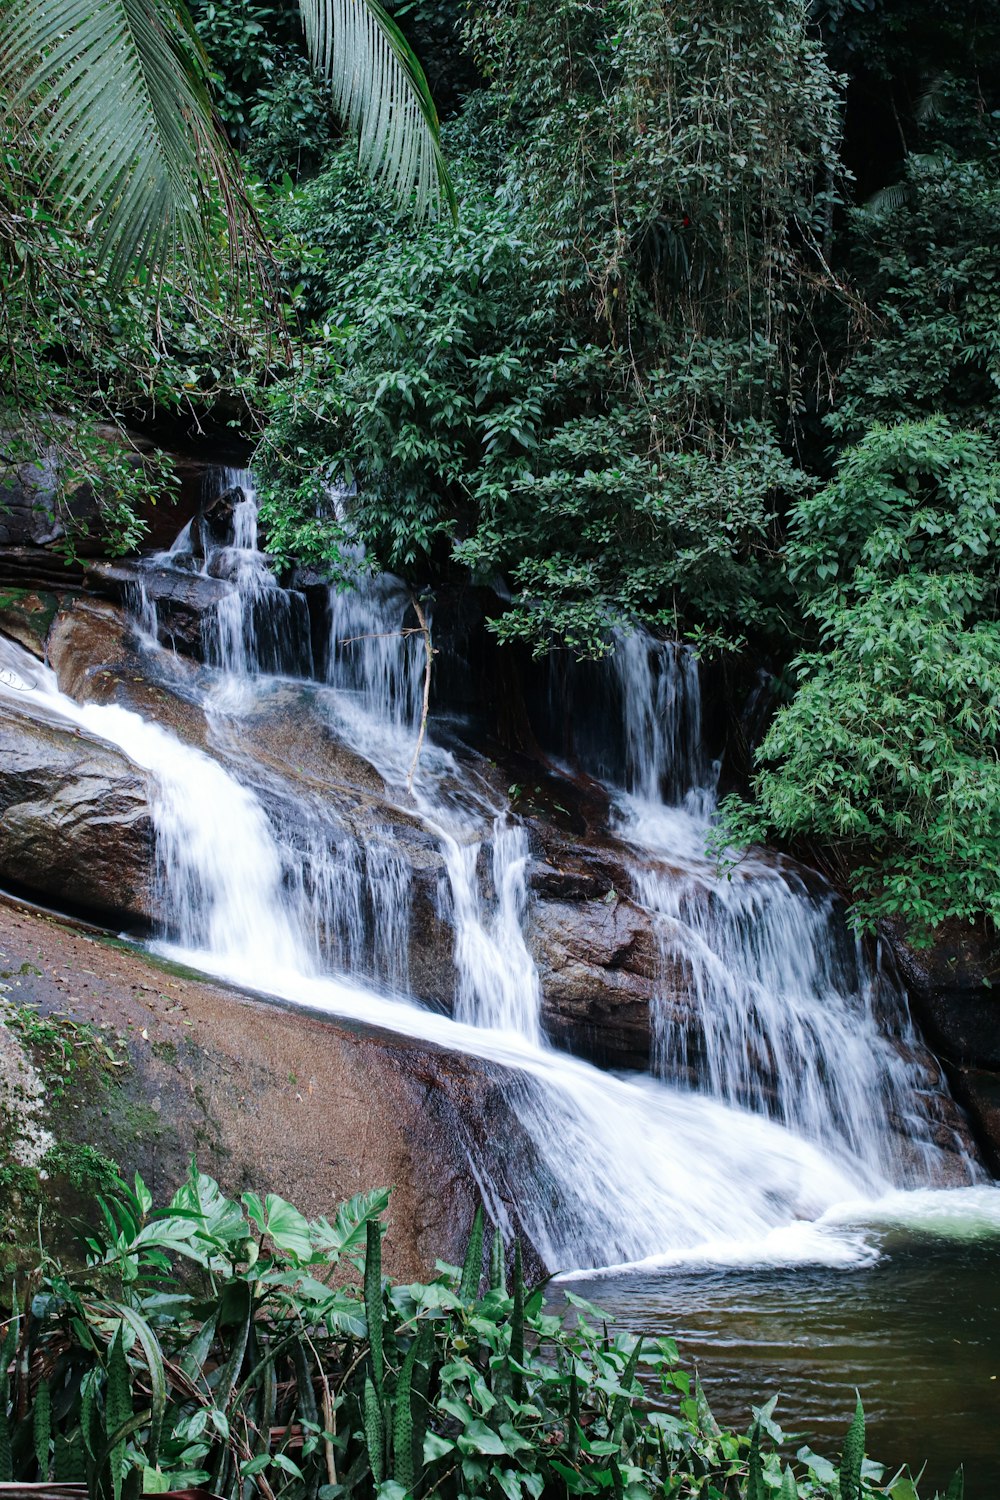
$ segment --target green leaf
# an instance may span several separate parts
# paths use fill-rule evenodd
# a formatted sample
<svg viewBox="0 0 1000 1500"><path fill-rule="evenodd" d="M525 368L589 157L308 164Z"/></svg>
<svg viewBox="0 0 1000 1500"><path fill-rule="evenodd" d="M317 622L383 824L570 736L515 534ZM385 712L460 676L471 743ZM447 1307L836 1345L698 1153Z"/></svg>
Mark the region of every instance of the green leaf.
<svg viewBox="0 0 1000 1500"><path fill-rule="evenodd" d="M780 1500L798 1500L798 1489L794 1475L790 1466L786 1466L783 1475L780 1493Z"/></svg>
<svg viewBox="0 0 1000 1500"><path fill-rule="evenodd" d="M380 1395L370 1378L366 1376L364 1388L364 1429L367 1452L372 1475L376 1485L380 1485L385 1477L384 1459L384 1420Z"/></svg>
<svg viewBox="0 0 1000 1500"><path fill-rule="evenodd" d="M476 1210L463 1264L459 1290L459 1296L463 1303L468 1304L477 1300L482 1268L484 1233L484 1216L481 1204Z"/></svg>
<svg viewBox="0 0 1000 1500"><path fill-rule="evenodd" d="M394 1477L408 1491L413 1489L415 1478L413 1446L413 1420L411 1406L411 1384L419 1346L419 1336L414 1338L405 1358L398 1377L394 1397L394 1428L393 1433Z"/></svg>
<svg viewBox="0 0 1000 1500"><path fill-rule="evenodd" d="M446 205L454 215L456 199L441 150L438 119L422 67L395 22L377 0L299 0L310 56L330 86L335 111L359 137L359 163L402 202L414 194L417 217Z"/></svg>
<svg viewBox="0 0 1000 1500"><path fill-rule="evenodd" d="M33 1445L38 1468L39 1478L43 1483L49 1479L51 1424L50 1391L47 1380L41 1379L38 1384L35 1394L33 1412Z"/></svg>
<svg viewBox="0 0 1000 1500"><path fill-rule="evenodd" d="M383 1305L381 1263L381 1225L376 1219L369 1219L366 1224L366 1252L363 1289L371 1360L372 1379L377 1390L381 1393L384 1367L383 1348Z"/></svg>
<svg viewBox="0 0 1000 1500"><path fill-rule="evenodd" d="M960 1466L951 1479L945 1493L945 1500L964 1500L964 1468Z"/></svg>
<svg viewBox="0 0 1000 1500"><path fill-rule="evenodd" d="M845 1439L839 1477L841 1500L861 1500L861 1477L865 1443L865 1418L860 1396L858 1396L854 1415Z"/></svg>
<svg viewBox="0 0 1000 1500"><path fill-rule="evenodd" d="M505 1262L505 1250L503 1238L500 1228L496 1226L492 1239L490 1253L489 1285L491 1290L506 1293Z"/></svg>
<svg viewBox="0 0 1000 1500"><path fill-rule="evenodd" d="M123 1326L120 1322L109 1352L105 1406L106 1442L110 1445L113 1437L132 1417L132 1398L129 1372L123 1344ZM124 1439L109 1447L112 1484L115 1500L120 1500L125 1449Z"/></svg>
<svg viewBox="0 0 1000 1500"><path fill-rule="evenodd" d="M284 1199L274 1194L268 1194L265 1202L266 1230L276 1245L301 1261L309 1261L313 1252L309 1223L302 1214Z"/></svg>
<svg viewBox="0 0 1000 1500"><path fill-rule="evenodd" d="M766 1500L766 1496L760 1447L760 1422L755 1422L751 1432L748 1462L748 1476L746 1494L746 1500Z"/></svg>
<svg viewBox="0 0 1000 1500"><path fill-rule="evenodd" d="M335 1259L358 1250L367 1231L367 1225L370 1220L380 1217L388 1207L390 1193L388 1189L381 1188L358 1194L339 1206L332 1225L323 1217L311 1225L311 1233L316 1249Z"/></svg>
<svg viewBox="0 0 1000 1500"><path fill-rule="evenodd" d="M514 1367L511 1372L511 1389L514 1401L521 1402L523 1390L523 1376L520 1371L524 1364L525 1293L520 1238L515 1240L513 1278L513 1305L511 1317L510 1350L510 1361Z"/></svg>
<svg viewBox="0 0 1000 1500"><path fill-rule="evenodd" d="M166 1374L159 1342L148 1323L138 1312L124 1304L113 1304L114 1310L120 1318L132 1328L143 1351L148 1370L151 1398L151 1410L150 1433L145 1455L147 1464L154 1469L157 1465L161 1438L168 1397Z"/></svg>
<svg viewBox="0 0 1000 1500"><path fill-rule="evenodd" d="M477 1419L468 1424L464 1430L458 1434L457 1441L460 1450L466 1453L473 1452L491 1455L505 1455L508 1449L502 1437L485 1423Z"/></svg>
<svg viewBox="0 0 1000 1500"><path fill-rule="evenodd" d="M425 1435L423 1443L423 1461L425 1465L429 1465L453 1452L456 1444L451 1440L429 1431Z"/></svg>

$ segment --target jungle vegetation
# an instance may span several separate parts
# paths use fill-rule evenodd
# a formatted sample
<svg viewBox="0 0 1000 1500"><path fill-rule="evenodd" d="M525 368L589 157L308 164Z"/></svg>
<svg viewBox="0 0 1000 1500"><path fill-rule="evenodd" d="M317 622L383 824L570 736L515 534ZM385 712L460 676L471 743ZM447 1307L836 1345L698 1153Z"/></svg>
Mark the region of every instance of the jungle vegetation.
<svg viewBox="0 0 1000 1500"><path fill-rule="evenodd" d="M775 710L744 794L727 809L734 837L767 837L821 859L851 895L860 922L902 919L918 936L951 919L995 922L1000 848L997 383L1000 376L1000 3L912 0L401 0L390 6L421 143L415 156L378 154L342 90L331 112L315 0L304 12L255 0L193 0L190 26L143 0L94 7L7 0L0 70L20 78L5 122L0 180L0 353L7 462L55 444L66 497L87 477L103 498L106 545L126 550L141 541L145 498L170 480L121 435L182 425L253 435L271 551L336 572L345 542L425 588L460 579L497 593L492 628L512 652L600 654L628 621L769 670ZM113 141L115 114L93 121L69 85L94 54L57 40L63 6L94 50L141 14L156 14L187 122L211 121L182 142L163 99L154 111L169 152L122 184L124 156L73 154L73 130ZM175 232L149 215L180 183Z"/></svg>
<svg viewBox="0 0 1000 1500"><path fill-rule="evenodd" d="M905 1470L889 1473L865 1457L865 1421L860 1399L837 1464L784 1434L775 1419L775 1399L756 1410L746 1435L720 1429L697 1380L680 1367L675 1343L613 1332L601 1310L570 1291L560 1311L547 1304L545 1287L526 1284L520 1241L508 1246L498 1230L487 1243L482 1210L476 1211L462 1267L441 1264L429 1283L402 1284L382 1276L382 1220L390 1194L371 1190L312 1222L279 1195L228 1197L195 1165L169 1203L157 1208L143 1180L118 1181L91 1207L85 1268L69 1271L49 1254L15 1286L12 1310L0 1324L0 1483L80 1485L91 1500L137 1500L140 1495L181 1491L240 1500L339 1500L344 1497L540 1500L546 1496L608 1496L610 1500L919 1500L917 1483ZM963 1500L961 1469L948 1486L945 1500Z"/></svg>

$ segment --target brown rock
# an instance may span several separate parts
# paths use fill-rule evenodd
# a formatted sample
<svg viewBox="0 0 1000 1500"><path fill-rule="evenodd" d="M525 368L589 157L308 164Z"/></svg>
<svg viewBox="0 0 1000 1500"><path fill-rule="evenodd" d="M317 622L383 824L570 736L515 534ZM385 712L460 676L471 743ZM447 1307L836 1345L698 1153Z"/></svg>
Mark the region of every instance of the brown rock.
<svg viewBox="0 0 1000 1500"><path fill-rule="evenodd" d="M647 1068L650 1054L650 1012L656 988L658 956L649 916L629 898L610 892L609 898L577 900L536 900L531 913L530 946L543 980L542 1024L555 1043L612 1067Z"/></svg>
<svg viewBox="0 0 1000 1500"><path fill-rule="evenodd" d="M0 722L0 879L36 894L39 898L74 910L85 909L115 921L147 921L151 913L153 845L145 774L112 747L78 729L32 713L27 707L5 705Z"/></svg>
<svg viewBox="0 0 1000 1500"><path fill-rule="evenodd" d="M339 1201L378 1185L392 1187L386 1265L395 1275L410 1278L432 1274L435 1258L459 1261L480 1191L476 1176L499 1136L512 1164L529 1150L509 1101L506 1070L420 1041L254 997L157 963L142 951L33 913L20 904L0 897L0 945L6 967L33 966L19 981L17 1000L93 1022L127 1038L130 1067L117 1079L116 1099L103 1092L90 1108L69 1094L55 1124L60 1133L101 1147L129 1173L138 1168L159 1202L185 1177L191 1155L232 1194L249 1188L280 1193L308 1214L331 1214ZM510 1197L509 1185L496 1181L501 1200Z"/></svg>
<svg viewBox="0 0 1000 1500"><path fill-rule="evenodd" d="M46 591L0 586L0 631L17 642L38 659L44 659L46 638L59 603L57 596Z"/></svg>
<svg viewBox="0 0 1000 1500"><path fill-rule="evenodd" d="M910 993L913 1010L932 1046L947 1062L964 1067L1000 1069L1000 942L984 923L972 924L949 922L936 931L934 943L928 948L913 948L899 927L887 927L886 934L902 977Z"/></svg>

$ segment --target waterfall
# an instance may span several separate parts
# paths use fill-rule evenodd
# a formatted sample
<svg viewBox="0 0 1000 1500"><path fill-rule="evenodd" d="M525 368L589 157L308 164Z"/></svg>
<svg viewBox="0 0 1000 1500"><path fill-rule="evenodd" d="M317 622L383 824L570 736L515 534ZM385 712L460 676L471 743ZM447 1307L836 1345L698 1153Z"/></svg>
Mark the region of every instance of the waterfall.
<svg viewBox="0 0 1000 1500"><path fill-rule="evenodd" d="M204 658L232 678L247 680L262 673L313 676L310 622L306 600L300 592L282 589L258 543L258 496L250 471L220 468L209 480L201 516L185 525L168 550L156 552L145 560L145 568L200 574L231 585L202 621ZM149 631L148 617L137 622ZM154 613L151 634L157 633Z"/></svg>
<svg viewBox="0 0 1000 1500"><path fill-rule="evenodd" d="M935 1080L921 1058L902 993L846 935L831 893L761 855L747 859L727 881L704 855L719 769L704 755L697 661L685 649L623 632L607 674L622 713L623 764L612 789L618 838L631 850L635 895L651 912L661 946L652 1075L616 1078L550 1047L541 1029L541 982L526 941L529 852L527 833L493 783L458 760L429 727L418 759L427 643L406 588L392 577L367 577L360 552L352 588L329 591L322 682L305 683L306 600L281 588L258 545L256 500L250 477L225 473L230 518L188 527L155 565L225 579L231 586L205 632L214 671L204 699L207 751L182 744L172 733L119 706L76 705L18 648L0 642L0 694L28 691L37 709L115 743L149 775L163 918L162 945L189 964L321 1012L354 1018L490 1060L517 1131L466 1142L474 1169L498 1215L513 1213L551 1268L590 1267L645 1260L732 1263L809 1260L852 1265L875 1254L846 1204L868 1204L900 1185L933 1183L947 1153L935 1139ZM281 778L279 746L268 761L249 731L277 705L320 716L334 743L349 747L383 778L385 797L436 846L444 874L440 898L454 934L455 1014L437 1015L407 996L406 954L412 899L406 868L388 831L372 825L361 840L318 794Z"/></svg>
<svg viewBox="0 0 1000 1500"><path fill-rule="evenodd" d="M699 676L693 652L669 643L654 643L637 632L620 644L613 660L626 710L626 786L617 790L619 831L643 857L634 862L634 895L655 917L660 954L660 979L653 1024L655 1072L664 1079L687 1081L716 1098L775 1118L816 1143L847 1152L890 1181L915 1185L931 1180L941 1157L939 1137L948 1128L935 1111L937 1077L922 1057L904 992L872 962L846 928L835 894L817 877L811 890L779 860L751 853L727 876L718 874L705 852L714 807L717 767L707 764L702 750ZM955 1140L955 1151L971 1177L976 1170Z"/></svg>
<svg viewBox="0 0 1000 1500"><path fill-rule="evenodd" d="M401 789L416 769L411 791L428 827L439 840L449 881L457 982L456 1017L468 1023L516 1033L539 1044L540 982L524 938L528 856L525 832L480 789L463 788L454 758L430 743L414 768L422 704L427 645L404 586L389 574L369 578L359 569L351 590L330 589L327 679L337 690L332 714L339 734L378 768L389 784ZM489 843L492 899L485 900L477 872L485 843Z"/></svg>

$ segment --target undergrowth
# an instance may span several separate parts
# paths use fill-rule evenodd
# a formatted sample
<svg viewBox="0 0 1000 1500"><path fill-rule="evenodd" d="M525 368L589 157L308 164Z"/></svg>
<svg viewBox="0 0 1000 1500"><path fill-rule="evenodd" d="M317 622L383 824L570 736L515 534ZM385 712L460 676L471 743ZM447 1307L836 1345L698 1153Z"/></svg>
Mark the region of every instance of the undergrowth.
<svg viewBox="0 0 1000 1500"><path fill-rule="evenodd" d="M49 1256L16 1286L0 1354L0 1481L84 1481L95 1500L137 1500L138 1495L201 1485L232 1500L338 1500L342 1497L540 1500L542 1496L608 1495L609 1500L768 1500L919 1500L916 1483L905 1470L889 1476L864 1456L865 1426L860 1400L837 1465L800 1445L794 1453L774 1419L774 1401L758 1409L746 1434L721 1429L702 1390L679 1365L674 1342L613 1333L600 1309L569 1292L570 1318L548 1311L543 1286L526 1287L519 1242L509 1247L498 1230L486 1243L482 1210L477 1213L462 1267L440 1264L429 1283L399 1284L382 1276L381 1244L388 1191L370 1191L311 1222L278 1195L227 1197L196 1167L168 1205L157 1210L141 1177L97 1200L84 1271L70 1273ZM946 1500L963 1500L961 1471L947 1489ZM652 1411L645 1400L651 1384L659 1393Z"/></svg>

